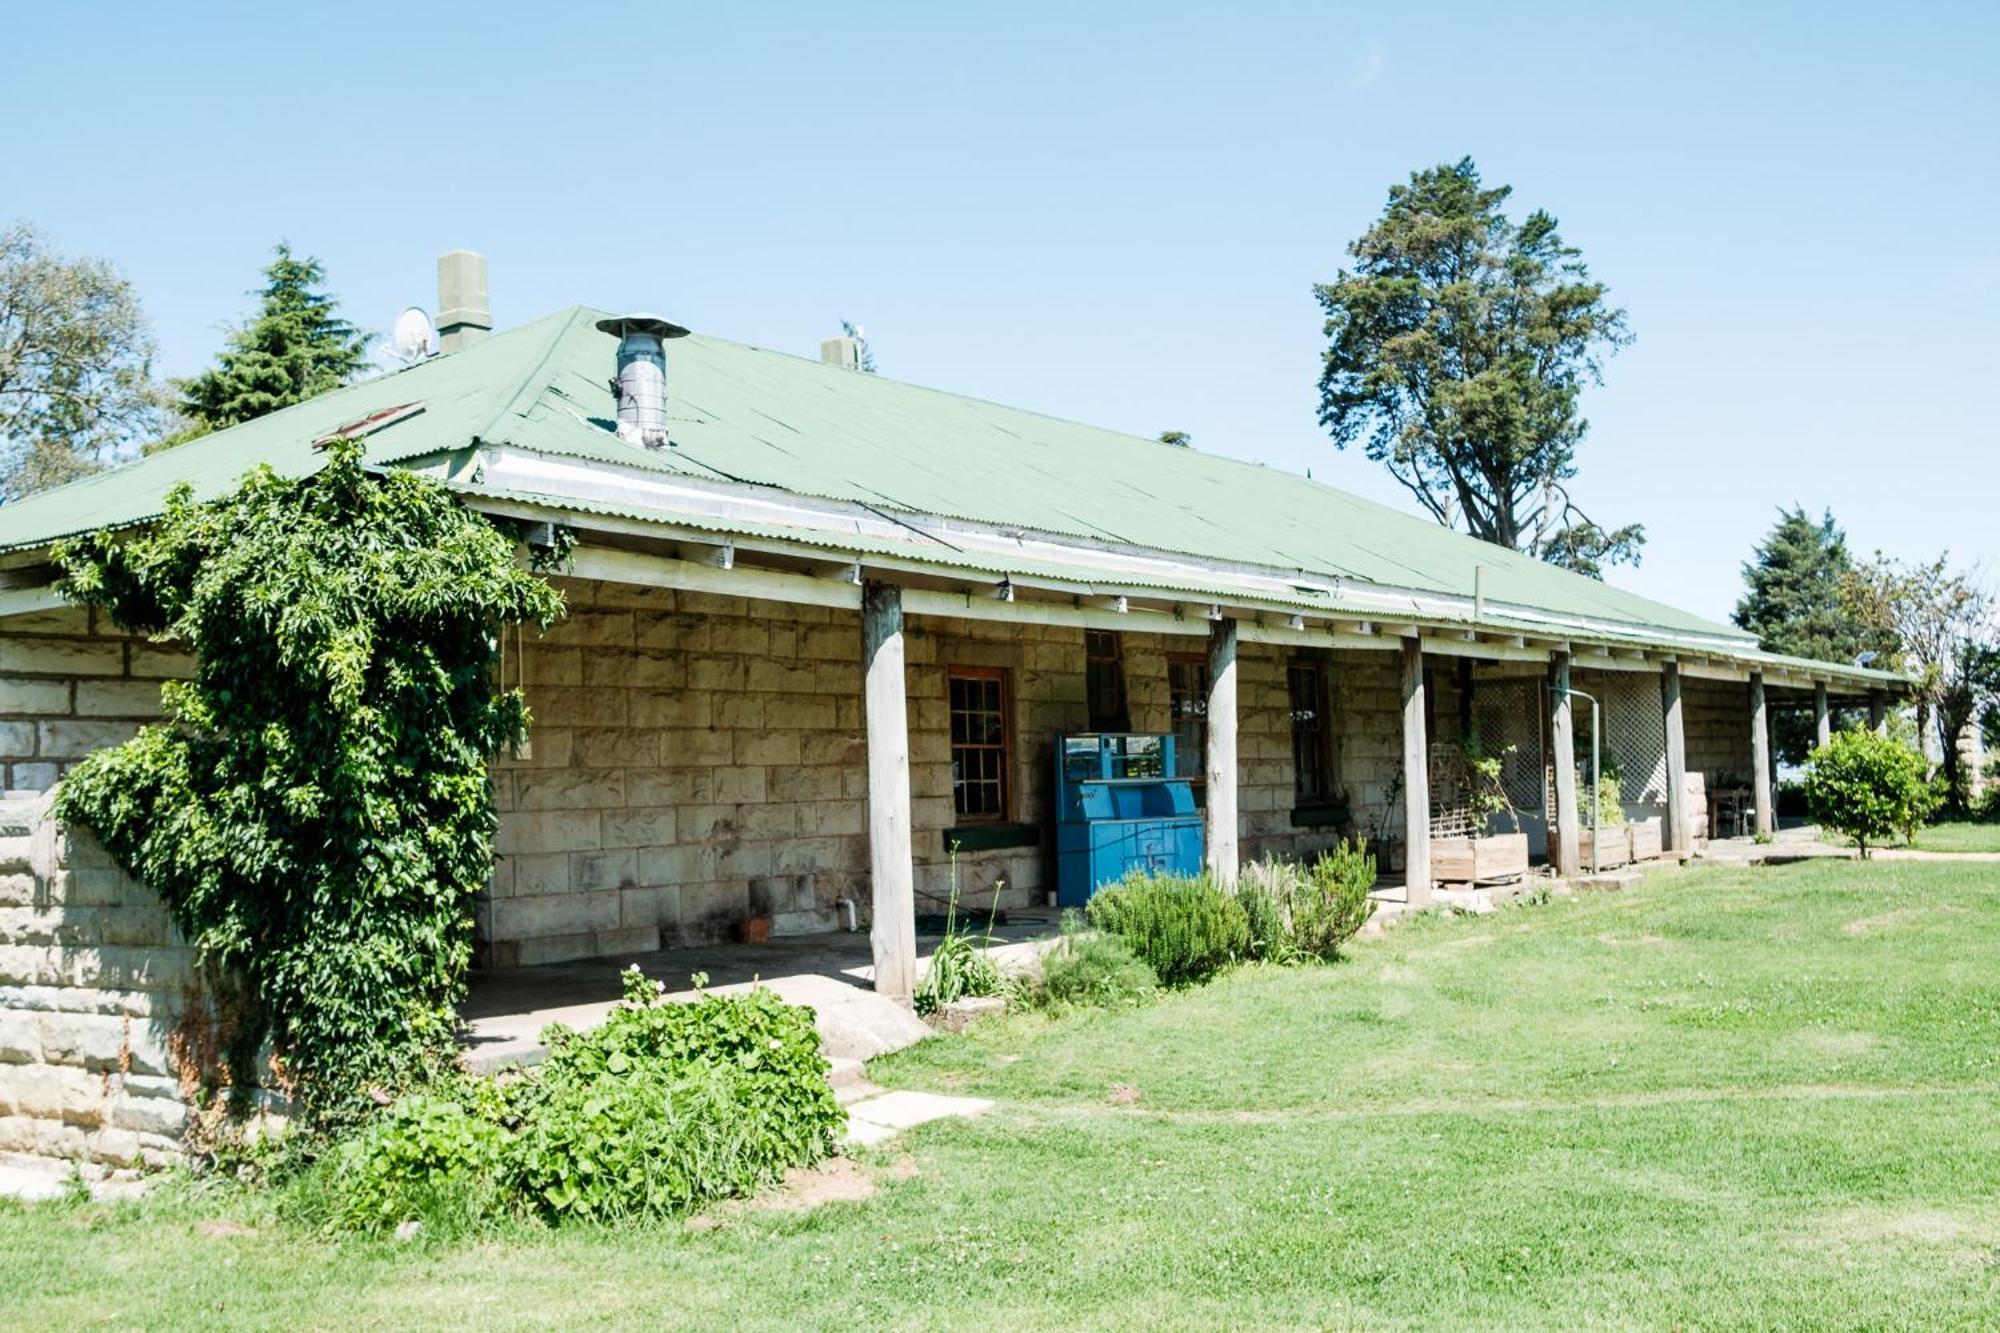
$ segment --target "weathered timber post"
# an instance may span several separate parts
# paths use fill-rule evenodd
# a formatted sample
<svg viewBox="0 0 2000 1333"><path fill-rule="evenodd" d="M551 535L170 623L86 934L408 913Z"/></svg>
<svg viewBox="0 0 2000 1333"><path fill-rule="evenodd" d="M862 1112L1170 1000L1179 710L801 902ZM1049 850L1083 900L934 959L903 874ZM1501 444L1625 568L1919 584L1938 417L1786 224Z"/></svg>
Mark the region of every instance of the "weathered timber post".
<svg viewBox="0 0 2000 1333"><path fill-rule="evenodd" d="M914 995L916 960L905 659L900 588L871 582L863 589L862 632L868 795L868 828L873 912L870 938L877 992L907 1002Z"/></svg>
<svg viewBox="0 0 2000 1333"><path fill-rule="evenodd" d="M1830 713L1827 686L1825 682L1815 682L1813 706L1814 710L1816 747L1825 747L1831 740Z"/></svg>
<svg viewBox="0 0 2000 1333"><path fill-rule="evenodd" d="M1661 679L1666 756L1667 808L1666 833L1668 850L1681 853L1693 851L1686 788L1686 751L1679 665L1671 660L1664 664Z"/></svg>
<svg viewBox="0 0 2000 1333"><path fill-rule="evenodd" d="M1408 635L1400 640L1405 820L1406 835L1405 866L1406 901L1414 908L1430 904L1432 893L1430 846L1430 797L1428 781L1428 747L1423 653L1420 636Z"/></svg>
<svg viewBox="0 0 2000 1333"><path fill-rule="evenodd" d="M1754 806L1756 831L1762 836L1775 833L1771 759L1772 751L1764 678L1762 672L1754 671L1750 674Z"/></svg>
<svg viewBox="0 0 2000 1333"><path fill-rule="evenodd" d="M1206 866L1215 882L1226 887L1234 883L1239 871L1238 832L1238 624L1233 618L1212 622L1209 641L1209 682L1206 717Z"/></svg>
<svg viewBox="0 0 2000 1333"><path fill-rule="evenodd" d="M1581 868L1571 685L1571 659L1568 650L1558 650L1551 653L1550 694L1550 736L1556 800L1556 828L1549 846L1550 858L1559 874L1576 875Z"/></svg>

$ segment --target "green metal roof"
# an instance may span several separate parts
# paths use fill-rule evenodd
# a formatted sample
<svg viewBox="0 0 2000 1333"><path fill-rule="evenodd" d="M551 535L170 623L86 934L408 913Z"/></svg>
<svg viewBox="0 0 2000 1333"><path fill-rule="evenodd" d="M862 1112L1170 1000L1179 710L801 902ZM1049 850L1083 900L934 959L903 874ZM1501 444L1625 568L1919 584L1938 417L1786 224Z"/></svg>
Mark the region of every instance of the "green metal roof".
<svg viewBox="0 0 2000 1333"><path fill-rule="evenodd" d="M32 548L87 529L141 522L158 514L168 488L186 480L201 498L221 494L256 462L299 476L320 465L314 441L373 413L414 402L423 408L367 435L369 458L390 464L485 444L703 478L775 487L798 495L865 504L885 512L935 516L1178 553L1202 559L1466 598L1480 566L1488 600L1656 631L1755 643L1741 631L1441 528L1425 520L1285 472L697 334L669 345L670 449L648 450L623 443L609 427L614 338L591 327L603 313L579 307L534 321L458 352L356 385L0 509L0 549Z"/></svg>

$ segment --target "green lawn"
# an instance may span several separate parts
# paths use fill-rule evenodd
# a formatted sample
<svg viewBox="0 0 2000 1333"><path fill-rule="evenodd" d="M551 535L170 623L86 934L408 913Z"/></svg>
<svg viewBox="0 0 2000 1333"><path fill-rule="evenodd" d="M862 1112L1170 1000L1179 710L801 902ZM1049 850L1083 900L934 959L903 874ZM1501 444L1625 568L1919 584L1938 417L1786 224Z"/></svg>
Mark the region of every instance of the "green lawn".
<svg viewBox="0 0 2000 1333"><path fill-rule="evenodd" d="M730 1208L703 1224L636 1234L531 1234L449 1246L337 1243L295 1233L244 1198L0 1210L0 1281L7 1324L45 1329L122 1322L174 1327L519 1325L928 1327L1509 1326L1989 1326L2000 1319L2000 864L1880 863L1658 874L1633 891L1404 926L1330 969L1245 971L1134 1013L1010 1019L876 1063L879 1082L993 1096L1001 1107L984 1121L927 1125L871 1158L877 1194L804 1212Z"/></svg>
<svg viewBox="0 0 2000 1333"><path fill-rule="evenodd" d="M2000 820L1989 819L1976 821L1954 821L1927 825L1919 830L1915 846L1920 849L1943 852L2000 852Z"/></svg>

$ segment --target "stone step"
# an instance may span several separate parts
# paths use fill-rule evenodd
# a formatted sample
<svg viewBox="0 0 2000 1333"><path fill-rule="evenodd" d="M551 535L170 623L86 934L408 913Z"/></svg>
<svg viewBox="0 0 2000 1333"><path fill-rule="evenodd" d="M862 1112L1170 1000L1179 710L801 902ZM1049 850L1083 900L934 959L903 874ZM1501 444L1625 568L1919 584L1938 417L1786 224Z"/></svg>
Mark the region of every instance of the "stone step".
<svg viewBox="0 0 2000 1333"><path fill-rule="evenodd" d="M835 1091L836 1101L844 1108L883 1094L885 1090L880 1086L865 1080L836 1087Z"/></svg>
<svg viewBox="0 0 2000 1333"><path fill-rule="evenodd" d="M830 1056L828 1060L829 1066L829 1083L837 1089L865 1081L865 1065L862 1060L839 1056Z"/></svg>

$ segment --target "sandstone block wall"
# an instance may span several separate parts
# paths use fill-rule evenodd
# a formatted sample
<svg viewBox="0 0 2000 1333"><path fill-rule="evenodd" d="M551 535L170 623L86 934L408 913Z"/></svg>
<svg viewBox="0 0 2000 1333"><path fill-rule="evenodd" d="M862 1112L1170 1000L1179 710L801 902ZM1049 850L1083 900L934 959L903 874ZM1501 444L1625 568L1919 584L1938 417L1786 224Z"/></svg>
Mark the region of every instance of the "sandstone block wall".
<svg viewBox="0 0 2000 1333"><path fill-rule="evenodd" d="M1726 781L1749 784L1753 770L1750 693L1748 684L1684 678L1682 685L1683 722L1689 771L1703 773L1707 790L1714 791Z"/></svg>
<svg viewBox="0 0 2000 1333"><path fill-rule="evenodd" d="M502 664L507 681L524 680L534 723L530 754L496 765L500 861L479 923L485 963L505 967L721 940L741 917L769 912L779 933L835 929L842 897L870 913L859 621L853 612L564 578L568 617ZM959 853L955 865L961 905L1039 906L1053 884L1049 806L1054 737L1088 725L1083 630L913 616L906 621L913 839L919 912L941 911L951 892L953 811L946 679L951 666L1003 667L1008 673L1014 740L1009 823L1024 825L1024 845ZM1243 648L1241 801L1246 855L1306 853L1333 842L1340 829L1294 828L1287 663L1297 652L1253 643ZM1399 695L1393 654L1327 654L1339 781L1350 785L1359 821L1367 802L1383 803L1400 765ZM1170 730L1167 653L1206 651L1204 638L1130 633L1121 645L1133 729Z"/></svg>
<svg viewBox="0 0 2000 1333"><path fill-rule="evenodd" d="M193 662L185 652L122 633L100 612L80 607L0 618L0 791L41 792L53 787L62 773L91 751L127 740L143 723L160 716L160 682L191 675Z"/></svg>
<svg viewBox="0 0 2000 1333"><path fill-rule="evenodd" d="M181 1035L196 994L193 952L176 938L158 896L117 869L108 854L87 834L64 832L47 818L48 797L0 804L0 1149L120 1166L166 1163L178 1154L194 1080L184 1078Z"/></svg>

